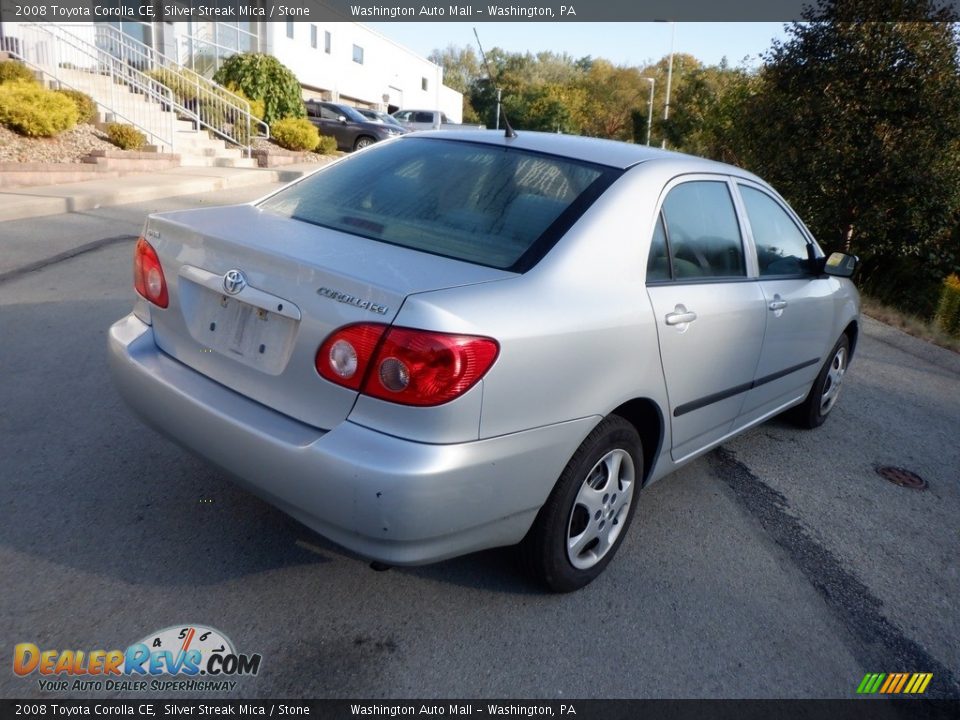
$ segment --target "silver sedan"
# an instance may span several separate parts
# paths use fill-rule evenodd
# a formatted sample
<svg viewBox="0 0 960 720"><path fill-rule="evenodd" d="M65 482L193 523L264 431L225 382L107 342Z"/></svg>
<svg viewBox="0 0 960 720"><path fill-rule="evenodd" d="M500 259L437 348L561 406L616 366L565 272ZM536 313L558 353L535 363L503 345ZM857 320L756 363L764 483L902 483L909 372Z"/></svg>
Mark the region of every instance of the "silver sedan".
<svg viewBox="0 0 960 720"><path fill-rule="evenodd" d="M130 406L149 424L224 469L246 486L323 535L358 554L391 565L428 563L494 546L518 544L532 574L552 590L569 591L586 585L610 563L629 526L643 487L746 429L788 410L802 427L818 427L834 408L858 337L859 297L850 279L857 259L836 253L828 258L786 202L760 178L732 166L634 145L550 134L444 131L396 138L347 157L252 204L152 215L135 250L133 312L111 327L108 343L113 377Z"/></svg>

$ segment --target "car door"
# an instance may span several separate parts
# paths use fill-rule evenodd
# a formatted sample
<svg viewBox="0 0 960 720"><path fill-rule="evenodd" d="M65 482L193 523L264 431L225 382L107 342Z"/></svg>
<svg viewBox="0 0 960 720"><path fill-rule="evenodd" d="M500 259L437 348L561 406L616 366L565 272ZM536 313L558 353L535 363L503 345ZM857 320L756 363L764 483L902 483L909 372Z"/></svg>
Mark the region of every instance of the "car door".
<svg viewBox="0 0 960 720"><path fill-rule="evenodd" d="M669 398L673 460L680 461L724 437L740 413L745 395L751 387L761 350L766 313L762 289L748 276L748 264L729 180L723 176L699 175L680 178L666 187L658 214L648 261L647 290L656 317L661 359Z"/></svg>
<svg viewBox="0 0 960 720"><path fill-rule="evenodd" d="M339 118L345 117L340 109L333 105L320 104L320 112L319 129L322 134L329 135L335 137L340 148L352 149L355 134L346 122Z"/></svg>
<svg viewBox="0 0 960 720"><path fill-rule="evenodd" d="M766 313L764 340L753 388L747 395L738 425L744 425L776 412L784 406L807 394L833 341L833 285L829 278L812 273L810 257L822 255L812 238L785 203L761 185L739 180L736 185L747 231L757 260L759 286L764 294Z"/></svg>

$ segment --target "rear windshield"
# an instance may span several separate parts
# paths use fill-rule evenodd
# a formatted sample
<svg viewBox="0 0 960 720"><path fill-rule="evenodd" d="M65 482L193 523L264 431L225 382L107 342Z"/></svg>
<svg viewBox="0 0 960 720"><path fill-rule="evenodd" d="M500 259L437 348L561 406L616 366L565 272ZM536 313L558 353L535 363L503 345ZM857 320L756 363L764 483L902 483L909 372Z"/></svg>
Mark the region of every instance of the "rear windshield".
<svg viewBox="0 0 960 720"><path fill-rule="evenodd" d="M404 138L355 155L265 200L260 207L268 212L404 247L497 268L521 272L536 264L603 190L620 174L617 170L561 158L477 143L423 138Z"/></svg>

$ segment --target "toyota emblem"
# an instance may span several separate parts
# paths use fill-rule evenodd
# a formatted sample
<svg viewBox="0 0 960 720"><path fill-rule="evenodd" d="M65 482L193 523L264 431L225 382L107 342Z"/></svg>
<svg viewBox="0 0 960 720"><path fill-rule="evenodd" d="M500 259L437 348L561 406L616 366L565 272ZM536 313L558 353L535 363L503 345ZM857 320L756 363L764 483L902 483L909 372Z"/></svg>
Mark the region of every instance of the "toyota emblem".
<svg viewBox="0 0 960 720"><path fill-rule="evenodd" d="M246 287L247 281L243 272L237 269L231 269L224 275L223 284L224 289L228 294L233 295L237 294Z"/></svg>

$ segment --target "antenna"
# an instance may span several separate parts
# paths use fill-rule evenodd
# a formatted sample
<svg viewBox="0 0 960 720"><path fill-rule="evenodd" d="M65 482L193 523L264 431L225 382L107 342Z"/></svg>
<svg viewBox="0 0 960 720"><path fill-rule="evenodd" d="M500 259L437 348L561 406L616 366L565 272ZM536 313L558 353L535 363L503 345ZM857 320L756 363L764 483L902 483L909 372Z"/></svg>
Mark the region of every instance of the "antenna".
<svg viewBox="0 0 960 720"><path fill-rule="evenodd" d="M497 78L492 74L477 32L475 26L473 29L485 68L489 78L493 82L495 87L498 92L498 105L501 92ZM503 116L505 129L504 137L509 138L515 138L518 136L510 124L506 113L501 106L500 111Z"/></svg>

